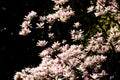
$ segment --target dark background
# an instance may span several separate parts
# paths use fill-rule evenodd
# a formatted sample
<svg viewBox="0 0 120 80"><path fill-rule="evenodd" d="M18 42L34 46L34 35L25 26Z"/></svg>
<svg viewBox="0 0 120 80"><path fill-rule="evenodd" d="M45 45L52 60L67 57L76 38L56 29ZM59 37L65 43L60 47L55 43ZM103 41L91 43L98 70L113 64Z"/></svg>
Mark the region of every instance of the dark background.
<svg viewBox="0 0 120 80"><path fill-rule="evenodd" d="M35 38L32 34L28 36L23 36L25 37L18 35L18 34L21 28L20 26L22 22L25 15L26 15L32 10L36 11L39 14L37 15L41 15L50 8L51 0L0 0L0 80L12 80L13 77L16 71L20 71L22 69L29 66L34 67L32 66L37 66L41 60L38 56L38 54L40 50L40 48L35 46L37 42L33 41Z"/></svg>

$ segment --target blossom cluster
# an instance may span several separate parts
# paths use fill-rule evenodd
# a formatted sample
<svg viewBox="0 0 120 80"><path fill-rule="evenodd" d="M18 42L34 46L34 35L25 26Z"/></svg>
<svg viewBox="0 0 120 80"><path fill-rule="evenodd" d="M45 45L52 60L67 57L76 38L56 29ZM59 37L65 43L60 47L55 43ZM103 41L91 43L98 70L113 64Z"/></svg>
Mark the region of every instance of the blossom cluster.
<svg viewBox="0 0 120 80"><path fill-rule="evenodd" d="M94 79L98 79L99 77L99 79L104 76L106 75L105 71L103 69L101 73L99 70L101 66L101 63L105 61L106 60L106 56L101 55L87 56L87 53L85 51L81 50L81 45L72 45L70 46L69 46L67 50L63 52L56 55L55 59L52 58L52 54L54 54L54 51L50 48L43 50L41 54L40 52L40 56L42 57L42 61L40 65L34 68L26 68L21 71L23 72L17 72L15 76L14 77L15 80L21 79L30 80L28 79L33 80L50 80L48 79L52 80L53 79L58 80L62 80L66 79L71 80L75 80L79 78L81 76L77 76L76 73L82 73L82 76L83 78L90 77ZM90 73L87 69L87 68L94 69L94 72ZM96 71L98 70L99 72ZM102 72L104 71L104 73Z"/></svg>
<svg viewBox="0 0 120 80"><path fill-rule="evenodd" d="M59 45L62 44L58 42L54 42L52 46L51 44L51 47L47 48L40 53L39 55L42 59L42 61L39 66L38 66L34 68L26 68L21 71L23 72L17 72L15 76L14 77L15 80L21 79L30 80L55 80L65 80L63 79L74 80L78 79L81 77L86 80L87 79L93 79L98 80L107 75L108 74L104 71L106 70L101 70L102 63L107 59L107 56L103 55L108 52L109 52L110 48L110 43L107 43L103 42L103 37L101 36L102 34L98 32L98 33L93 36L91 40L90 38L89 44L85 47L87 48L83 48L82 44L76 45L72 44L74 45L65 44L61 46ZM111 36L111 33L114 31L119 30L116 28L111 28L110 31L111 32L109 36ZM56 55L55 54L55 58L52 58L52 57L57 51L61 52ZM116 45L113 46L118 47L119 43L118 42L120 41L118 38ZM95 54L91 56L89 55L90 51L94 53L96 53ZM76 73L80 73L82 75L76 75ZM120 52L118 48L117 51L118 52ZM88 71L91 70L92 70L92 72ZM120 35L119 33L119 37L120 39ZM94 38L95 37L97 38ZM108 39L109 41L109 38Z"/></svg>
<svg viewBox="0 0 120 80"><path fill-rule="evenodd" d="M29 32L30 34L31 30L30 29L31 25L32 24L30 24L32 19L37 16L37 13L33 11L29 12L29 14L27 16L26 15L23 22L21 26L22 28L20 32L18 33L21 35L28 35Z"/></svg>
<svg viewBox="0 0 120 80"><path fill-rule="evenodd" d="M116 1L117 0L108 0L110 1L104 0L97 0L96 5L97 6L92 5L92 6L88 8L88 12L91 12L95 10L95 13L94 13L96 17L107 14L108 12L117 13L118 11L118 6L116 5L118 5Z"/></svg>
<svg viewBox="0 0 120 80"><path fill-rule="evenodd" d="M88 51L96 52L100 54L103 53L101 54L107 53L110 49L110 44L108 42L104 42L104 38L102 37L102 33L97 32L97 34L92 37L91 38L89 41L89 45L87 46L86 51L90 52Z"/></svg>
<svg viewBox="0 0 120 80"><path fill-rule="evenodd" d="M119 13L117 13L118 11L118 5L116 1L117 0L108 0L110 1L104 0L97 0L96 5L92 5L92 6L86 9L88 14L93 11L97 19L98 15L100 17L105 15L110 12L112 14L111 15L115 16L114 20L118 20L118 22L111 26L109 28L106 32L102 26L100 26L101 30L102 31L97 31L91 35L88 35L91 37L87 39L86 38L87 31L86 33L81 27L85 27L80 21L76 21L69 24L72 24L68 31L68 32L64 32L70 35L70 39L67 40L67 37L66 39L62 38L62 42L61 40L55 40L59 38L55 38L56 32L53 31L54 27L58 27L60 26L55 26L54 23L59 22L66 24L68 19L73 19L70 17L75 16L76 18L74 11L73 11L71 6L65 3L69 3L69 0L52 0L55 4L53 8L54 13L51 13L46 16L39 16L39 23L36 23L38 29L40 29L42 34L42 30L47 28L46 32L43 33L48 33L47 38L48 36L49 40L43 39L38 41L36 45L42 47L43 49L39 54L39 55L42 60L40 64L36 67L32 68L26 68L21 70L21 72L16 72L14 78L14 80L100 80L107 77L111 80L111 78L109 72L104 68L103 67L106 60L110 60L107 54L109 53L111 56L111 52L113 49L115 53L119 53L120 51L120 39L119 24L118 24L120 19L117 17ZM20 35L26 35L31 32L30 29L32 25L30 20L37 16L37 14L35 11L31 11L27 16L25 16L24 20L21 26L22 30L20 31ZM52 43L47 46L46 48L46 45L51 42ZM71 43L68 41L73 41ZM60 31L57 32L60 33ZM68 36L69 35L65 36L68 37ZM47 24L49 25L44 25Z"/></svg>

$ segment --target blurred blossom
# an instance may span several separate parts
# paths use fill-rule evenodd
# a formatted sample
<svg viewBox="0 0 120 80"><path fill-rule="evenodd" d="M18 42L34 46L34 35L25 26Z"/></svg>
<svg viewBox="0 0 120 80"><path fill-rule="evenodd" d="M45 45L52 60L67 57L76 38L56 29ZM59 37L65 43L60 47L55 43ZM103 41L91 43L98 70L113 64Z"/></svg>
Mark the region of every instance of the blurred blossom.
<svg viewBox="0 0 120 80"><path fill-rule="evenodd" d="M102 77L103 77L107 75L108 75L105 70L102 70L102 72L98 74L101 76Z"/></svg>
<svg viewBox="0 0 120 80"><path fill-rule="evenodd" d="M99 80L98 77L99 79L99 75L95 73L94 73L91 75L89 76L94 80Z"/></svg>
<svg viewBox="0 0 120 80"><path fill-rule="evenodd" d="M48 33L48 37L52 39L54 38L54 33Z"/></svg>
<svg viewBox="0 0 120 80"><path fill-rule="evenodd" d="M80 28L78 27L82 25L78 22L74 23L73 27Z"/></svg>
<svg viewBox="0 0 120 80"><path fill-rule="evenodd" d="M68 41L64 39L63 39L62 42L62 44L64 44Z"/></svg>
<svg viewBox="0 0 120 80"><path fill-rule="evenodd" d="M87 8L87 11L88 13L93 11L94 10L94 6L91 6Z"/></svg>
<svg viewBox="0 0 120 80"><path fill-rule="evenodd" d="M43 22L46 20L46 16L39 16L39 20Z"/></svg>
<svg viewBox="0 0 120 80"><path fill-rule="evenodd" d="M16 75L14 76L14 80L17 80L21 79L22 73L20 72L16 72Z"/></svg>
<svg viewBox="0 0 120 80"><path fill-rule="evenodd" d="M55 5L53 9L54 10L59 10L60 8L60 6L59 5Z"/></svg>
<svg viewBox="0 0 120 80"><path fill-rule="evenodd" d="M118 52L120 52L120 45L116 45L115 47L115 51Z"/></svg>
<svg viewBox="0 0 120 80"><path fill-rule="evenodd" d="M99 0L99 2L104 3L107 1L105 0Z"/></svg>
<svg viewBox="0 0 120 80"><path fill-rule="evenodd" d="M52 26L48 26L49 30L51 30Z"/></svg>

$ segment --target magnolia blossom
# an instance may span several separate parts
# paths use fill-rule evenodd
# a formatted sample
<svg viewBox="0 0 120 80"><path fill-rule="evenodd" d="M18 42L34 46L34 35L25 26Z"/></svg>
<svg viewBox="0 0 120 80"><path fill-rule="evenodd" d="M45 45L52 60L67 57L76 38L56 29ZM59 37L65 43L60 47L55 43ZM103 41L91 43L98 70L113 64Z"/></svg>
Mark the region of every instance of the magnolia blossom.
<svg viewBox="0 0 120 80"><path fill-rule="evenodd" d="M99 72L99 76L101 77L105 77L103 76L108 75L105 70L102 70L100 74Z"/></svg>
<svg viewBox="0 0 120 80"><path fill-rule="evenodd" d="M96 17L101 16L106 14L106 12L98 12L94 13Z"/></svg>
<svg viewBox="0 0 120 80"><path fill-rule="evenodd" d="M37 23L35 24L39 27L36 28L41 28L39 29L44 28L44 22L39 22L41 23Z"/></svg>
<svg viewBox="0 0 120 80"><path fill-rule="evenodd" d="M37 45L37 46L44 47L48 42L45 40L38 40Z"/></svg>
<svg viewBox="0 0 120 80"><path fill-rule="evenodd" d="M118 8L116 0L108 0L110 1L102 0L97 0L95 8L96 12L94 13L96 17L104 15L109 12L115 13L118 12ZM108 4L109 5L105 6L106 2ZM91 8L93 7L89 8L87 9L93 9ZM88 10L89 13L91 10Z"/></svg>
<svg viewBox="0 0 120 80"><path fill-rule="evenodd" d="M115 51L118 52L120 52L120 45L116 45L115 47Z"/></svg>
<svg viewBox="0 0 120 80"><path fill-rule="evenodd" d="M95 55L97 56L93 55L95 56L90 56L86 58L85 62L84 62L86 66L88 66L93 67L91 66L96 65L96 61L98 65L99 63L100 65L100 63L105 61L106 60L106 56L100 55Z"/></svg>
<svg viewBox="0 0 120 80"><path fill-rule="evenodd" d="M51 30L52 26L50 26L52 25L48 26L49 30Z"/></svg>
<svg viewBox="0 0 120 80"><path fill-rule="evenodd" d="M52 39L54 38L54 33L48 33L48 37Z"/></svg>
<svg viewBox="0 0 120 80"><path fill-rule="evenodd" d="M82 61L79 66L77 68L79 71L84 73L85 71L86 73L86 66Z"/></svg>
<svg viewBox="0 0 120 80"><path fill-rule="evenodd" d="M23 28L29 28L31 26L30 21L23 21L22 25L20 26Z"/></svg>
<svg viewBox="0 0 120 80"><path fill-rule="evenodd" d="M70 0L51 0L54 1L55 4L64 4Z"/></svg>
<svg viewBox="0 0 120 80"><path fill-rule="evenodd" d="M91 6L87 8L87 11L88 13L93 11L94 10L94 6Z"/></svg>
<svg viewBox="0 0 120 80"><path fill-rule="evenodd" d="M55 21L56 19L57 21L58 15L59 14L48 14L50 15L46 16L46 19L48 23L51 23Z"/></svg>
<svg viewBox="0 0 120 80"><path fill-rule="evenodd" d="M62 42L62 44L64 44L68 41L64 39L63 39Z"/></svg>
<svg viewBox="0 0 120 80"><path fill-rule="evenodd" d="M34 11L30 11L32 12L28 12L30 13L26 16L25 16L24 20L26 21L22 21L24 22L20 25L22 27L21 32L20 30L19 35L27 35L32 31L29 29L31 26L30 22L31 24L31 19L32 19L37 16L37 13Z"/></svg>
<svg viewBox="0 0 120 80"><path fill-rule="evenodd" d="M101 49L100 49L96 52L104 54L105 53L109 52L110 46L108 45L102 45Z"/></svg>
<svg viewBox="0 0 120 80"><path fill-rule="evenodd" d="M66 22L67 19L69 19L69 16L67 16L67 13L61 13L60 15L60 19L59 17L60 21L65 22Z"/></svg>
<svg viewBox="0 0 120 80"><path fill-rule="evenodd" d="M119 23L120 21L120 13L117 13L115 17L116 21L117 19Z"/></svg>
<svg viewBox="0 0 120 80"><path fill-rule="evenodd" d="M39 16L39 20L43 22L46 20L46 16Z"/></svg>
<svg viewBox="0 0 120 80"><path fill-rule="evenodd" d="M54 10L59 10L60 8L60 6L59 5L55 5L53 9Z"/></svg>
<svg viewBox="0 0 120 80"><path fill-rule="evenodd" d="M79 31L75 30L71 30L71 39L73 39L73 41L79 41L83 39L83 34L82 36L83 31L80 29Z"/></svg>
<svg viewBox="0 0 120 80"><path fill-rule="evenodd" d="M95 80L99 80L98 77L99 79L99 75L95 73L91 74L93 75L90 75L91 78Z"/></svg>
<svg viewBox="0 0 120 80"><path fill-rule="evenodd" d="M98 54L103 54L109 52L110 48L110 44L107 42L105 42L103 38L101 33L97 32L97 34L92 37L91 38L89 41L89 45L87 46L85 50L89 52L92 51L92 52L96 52Z"/></svg>
<svg viewBox="0 0 120 80"><path fill-rule="evenodd" d="M48 48L44 50L40 53L40 55L38 56L43 57L44 57L48 55L52 55L53 51L54 52L52 48Z"/></svg>
<svg viewBox="0 0 120 80"><path fill-rule="evenodd" d="M28 35L31 31L29 28L25 28L21 29L21 31L19 33L19 35L23 35L24 36Z"/></svg>
<svg viewBox="0 0 120 80"><path fill-rule="evenodd" d="M74 11L72 9L69 5L66 7L60 6L57 4L55 4L53 9L56 10L55 13L48 14L47 16L40 16L40 21L44 22L47 21L47 23L52 23L56 21L66 22L70 17L74 15Z"/></svg>
<svg viewBox="0 0 120 80"><path fill-rule="evenodd" d="M73 11L67 7L66 9L62 9L57 12L57 13L59 17L60 21L65 22L72 16L74 15L74 11Z"/></svg>
<svg viewBox="0 0 120 80"><path fill-rule="evenodd" d="M118 29L116 27L115 25L115 27L111 27L109 36L107 40L109 41L107 42L112 42L114 45L114 41L119 37L120 37L120 33Z"/></svg>
<svg viewBox="0 0 120 80"><path fill-rule="evenodd" d="M75 80L81 76L79 76L76 75L76 70L73 69L73 67L77 69L82 75L83 78L88 76L92 76L90 77L95 79L99 78L94 74L92 74L87 71L87 67L89 67L88 63L93 65L90 66L98 66L98 64L100 65L104 60L105 62L106 57L102 55L98 55L94 56L96 55L89 57L91 56L85 56L83 60L79 59L79 56L82 54L84 54L80 48L81 45L71 45L66 51L59 54L58 53L56 57L55 58L54 60L51 56L53 55L54 50L52 48L48 48L44 50L40 53L40 57L42 57L42 61L40 65L34 68L26 68L21 71L22 72L16 73L14 80L15 78L15 80L22 79L31 79L44 80L44 79L46 80L55 78L55 80L61 79L64 79ZM96 73L96 74L100 74L99 77L103 76L104 74L104 72L100 73ZM55 44L60 44L57 42L55 42ZM62 78L61 77L62 75Z"/></svg>
<svg viewBox="0 0 120 80"><path fill-rule="evenodd" d="M67 51L69 47L69 44L67 44L65 45L61 47L60 46L60 51L63 52Z"/></svg>
<svg viewBox="0 0 120 80"><path fill-rule="evenodd" d="M72 25L73 27L68 29L72 31L69 34L69 30L68 33L71 37L72 43L69 43L69 39L67 39L67 35L65 39L63 39L60 35L61 42L56 40L55 36L56 34L53 29L55 25L57 22L55 21L67 22L67 20L71 18L70 17L75 15L75 14L70 5L64 4L70 0L52 0L55 4L53 8L54 12L44 16L39 16L39 23L36 23L38 29L39 28L43 28L48 27L45 33L45 36L47 33L47 40L48 38L52 41L49 42L55 42L52 45L46 48L45 46L47 45L48 41L44 40L38 40L36 46L40 46L43 50L39 53L39 58L40 56L42 60L41 62L38 66L31 68L26 68L21 70L21 72L17 72L14 77L14 80L76 80L80 79L89 80L100 80L106 76L107 75L106 71L101 68L104 67L102 63L107 60L107 54L105 57L105 53L110 53L110 49L111 51L113 46L116 52L120 52L120 33L117 27L119 27L118 25L114 26L108 30L107 35L107 40L104 36L103 37L101 32L98 32L89 39L88 38L88 43L86 39L85 40L86 42L83 41L84 39L83 31L80 29L81 24L75 19L76 22ZM96 5L94 6L88 7L87 10L88 14L93 11L96 17L104 15L108 12L115 13L111 15L113 16L116 15L118 10L117 9L117 5L116 0L107 0L109 1L103 0L97 0ZM38 15L35 11L31 11L27 16L25 16L23 23L19 26L23 27L19 33L21 35L26 35L31 32L30 29L32 24L31 23L32 19ZM42 31L43 36L44 35L44 31ZM106 6L106 2L108 3Z"/></svg>
<svg viewBox="0 0 120 80"><path fill-rule="evenodd" d="M94 62L95 62L93 58L94 57L87 57L84 63L85 63L86 66L93 66Z"/></svg>
<svg viewBox="0 0 120 80"><path fill-rule="evenodd" d="M96 40L96 42L100 44L103 43L103 37L98 37Z"/></svg>
<svg viewBox="0 0 120 80"><path fill-rule="evenodd" d="M27 16L26 15L24 19L29 21L30 20L38 15L37 14L35 11L33 11L29 12L29 14Z"/></svg>
<svg viewBox="0 0 120 80"><path fill-rule="evenodd" d="M16 72L16 75L14 76L14 80L18 80L21 79L21 76L24 75L20 72Z"/></svg>
<svg viewBox="0 0 120 80"><path fill-rule="evenodd" d="M73 27L79 28L78 27L82 25L78 22L77 22L75 23L74 23Z"/></svg>
<svg viewBox="0 0 120 80"><path fill-rule="evenodd" d="M105 0L98 0L99 2L104 3L107 1Z"/></svg>
<svg viewBox="0 0 120 80"><path fill-rule="evenodd" d="M59 49L60 45L61 44L57 41L58 42L54 42L51 47L55 50Z"/></svg>

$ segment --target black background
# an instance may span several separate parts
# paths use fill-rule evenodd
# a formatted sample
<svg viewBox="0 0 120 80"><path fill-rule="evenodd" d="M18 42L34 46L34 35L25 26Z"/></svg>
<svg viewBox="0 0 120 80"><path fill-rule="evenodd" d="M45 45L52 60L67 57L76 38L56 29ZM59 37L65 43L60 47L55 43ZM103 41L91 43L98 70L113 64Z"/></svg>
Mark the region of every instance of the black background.
<svg viewBox="0 0 120 80"><path fill-rule="evenodd" d="M19 71L24 68L30 66L37 66L41 60L38 56L38 54L40 50L40 48L36 47L36 42L32 40L36 38L32 36L32 34L29 36L23 36L25 37L18 35L18 34L21 28L20 26L22 22L25 15L26 15L32 10L36 11L39 15L42 15L46 9L47 10L50 6L51 2L50 0L0 0L0 80L12 80L14 75L16 71Z"/></svg>

